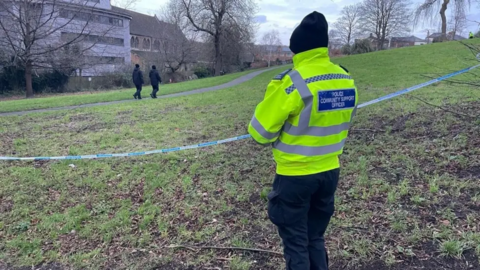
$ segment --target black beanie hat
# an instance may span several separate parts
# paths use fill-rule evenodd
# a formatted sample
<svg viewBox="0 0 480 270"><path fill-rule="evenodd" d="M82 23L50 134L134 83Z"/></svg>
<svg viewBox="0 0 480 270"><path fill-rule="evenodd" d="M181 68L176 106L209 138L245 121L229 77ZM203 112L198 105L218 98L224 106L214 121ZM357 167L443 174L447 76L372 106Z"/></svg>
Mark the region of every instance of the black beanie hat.
<svg viewBox="0 0 480 270"><path fill-rule="evenodd" d="M290 50L296 54L300 53L317 48L328 47L328 24L324 15L318 12L314 11L303 19L299 26L294 30L290 39Z"/></svg>

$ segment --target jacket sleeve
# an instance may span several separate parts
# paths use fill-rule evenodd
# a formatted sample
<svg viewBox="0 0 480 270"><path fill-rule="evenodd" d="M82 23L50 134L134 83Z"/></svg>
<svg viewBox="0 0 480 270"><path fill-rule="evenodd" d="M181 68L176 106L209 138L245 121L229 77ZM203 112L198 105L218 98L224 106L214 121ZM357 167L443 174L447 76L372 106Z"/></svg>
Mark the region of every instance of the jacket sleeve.
<svg viewBox="0 0 480 270"><path fill-rule="evenodd" d="M299 111L298 94L287 94L285 90L291 84L277 80L273 80L268 86L263 101L258 104L256 108L255 113L248 127L248 131L254 140L261 144L268 144L276 141L285 122L291 115L293 115Z"/></svg>
<svg viewBox="0 0 480 270"><path fill-rule="evenodd" d="M157 79L159 82L160 84L162 82L161 78L158 72L156 74Z"/></svg>
<svg viewBox="0 0 480 270"><path fill-rule="evenodd" d="M141 83L144 84L144 80L143 73L142 71L139 71L140 79L141 79Z"/></svg>

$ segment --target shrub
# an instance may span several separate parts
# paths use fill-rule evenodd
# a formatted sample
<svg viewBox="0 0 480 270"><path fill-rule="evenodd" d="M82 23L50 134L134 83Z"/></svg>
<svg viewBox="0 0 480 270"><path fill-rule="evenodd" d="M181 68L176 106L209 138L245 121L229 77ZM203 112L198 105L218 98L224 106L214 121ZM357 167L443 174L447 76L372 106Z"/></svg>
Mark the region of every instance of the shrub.
<svg viewBox="0 0 480 270"><path fill-rule="evenodd" d="M342 53L340 49L330 49L329 52L331 56L338 56L342 55Z"/></svg>
<svg viewBox="0 0 480 270"><path fill-rule="evenodd" d="M199 78L204 78L212 76L212 71L206 67L202 66L200 66L195 68L194 69L194 74Z"/></svg>
<svg viewBox="0 0 480 270"><path fill-rule="evenodd" d="M343 47L342 45L341 52L343 55L350 55L352 52L352 46L349 44L345 44Z"/></svg>
<svg viewBox="0 0 480 270"><path fill-rule="evenodd" d="M361 54L371 52L373 51L372 45L368 39L365 39L361 40L356 40L351 49L351 54Z"/></svg>
<svg viewBox="0 0 480 270"><path fill-rule="evenodd" d="M67 83L68 83L69 77L67 73L57 70L51 70L53 71L44 72L39 74L33 73L32 76L32 86L35 93L50 92L58 93L63 92ZM23 91L25 88L25 70L22 68L14 66L6 66L1 69L0 75L0 89L1 93L13 92L18 91Z"/></svg>

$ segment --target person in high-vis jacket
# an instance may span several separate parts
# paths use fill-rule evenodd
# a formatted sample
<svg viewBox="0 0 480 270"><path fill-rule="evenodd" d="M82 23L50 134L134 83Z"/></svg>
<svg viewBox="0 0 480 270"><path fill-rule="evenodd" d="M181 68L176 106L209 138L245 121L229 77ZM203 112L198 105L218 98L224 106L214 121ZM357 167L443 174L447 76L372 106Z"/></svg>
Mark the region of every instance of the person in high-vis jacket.
<svg viewBox="0 0 480 270"><path fill-rule="evenodd" d="M473 39L474 37L474 36L473 32L470 32L469 35L469 39Z"/></svg>
<svg viewBox="0 0 480 270"><path fill-rule="evenodd" d="M288 270L328 270L328 258L324 242L324 235L334 210L334 196L339 178L339 155L342 153L352 119L355 113L358 100L357 90L349 73L345 68L331 63L328 54L328 25L323 13L313 12L304 18L300 25L294 31L290 40L290 49L295 54L293 58L294 68L277 75L268 85L264 99L256 108L255 113L249 125L248 130L254 140L261 144L272 145L274 158L277 164L276 173L272 190L268 195L268 216L277 227L284 246L284 255Z"/></svg>

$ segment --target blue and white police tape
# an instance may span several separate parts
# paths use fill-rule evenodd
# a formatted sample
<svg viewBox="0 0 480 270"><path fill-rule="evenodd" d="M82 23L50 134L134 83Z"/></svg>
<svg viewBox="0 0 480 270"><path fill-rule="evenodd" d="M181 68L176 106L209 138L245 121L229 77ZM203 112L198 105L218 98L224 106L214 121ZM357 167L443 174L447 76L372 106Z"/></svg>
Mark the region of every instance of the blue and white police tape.
<svg viewBox="0 0 480 270"><path fill-rule="evenodd" d="M97 154L91 155L69 156L45 157L6 157L0 156L0 160L18 161L59 160L69 160L90 159L94 159L116 157L124 157L139 156L162 153L166 153L190 149L194 149L236 141L251 138L249 134L221 140L185 146L163 149L140 152L112 154ZM480 67L480 65L477 65L440 77L429 81L409 88L404 89L394 93L360 104L358 108L365 107L397 96L402 95L427 86L447 79L474 69Z"/></svg>
<svg viewBox="0 0 480 270"><path fill-rule="evenodd" d="M123 157L140 156L153 154L174 152L183 150L200 148L215 145L246 139L252 137L249 135L243 135L239 136L221 140L191 145L164 149L147 151L141 152L123 153L115 154L97 154L91 155L69 156L43 157L4 157L0 156L0 160L25 161L29 161L33 160L37 161L42 160L69 160L90 159L94 159L114 157Z"/></svg>

